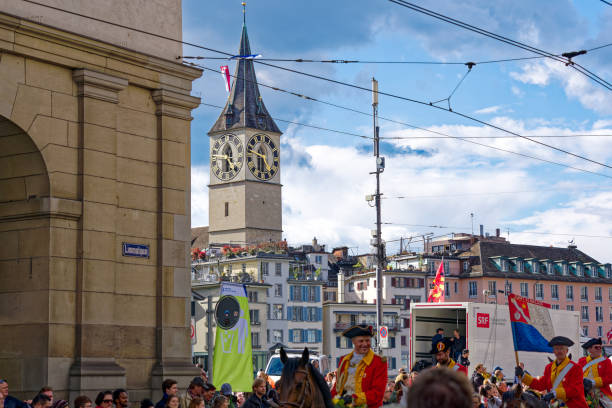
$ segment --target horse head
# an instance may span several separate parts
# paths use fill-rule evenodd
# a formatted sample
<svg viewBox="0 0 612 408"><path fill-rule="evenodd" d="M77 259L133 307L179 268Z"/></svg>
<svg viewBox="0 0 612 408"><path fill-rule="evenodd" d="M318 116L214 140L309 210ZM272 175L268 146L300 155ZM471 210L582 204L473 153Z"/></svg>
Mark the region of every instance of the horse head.
<svg viewBox="0 0 612 408"><path fill-rule="evenodd" d="M317 370L313 368L309 361L309 353L308 348L305 348L300 358L289 358L283 348L280 349L280 357L283 364L282 374L277 386L278 396L280 400L280 406L283 408L332 408L331 395L329 390L323 377Z"/></svg>

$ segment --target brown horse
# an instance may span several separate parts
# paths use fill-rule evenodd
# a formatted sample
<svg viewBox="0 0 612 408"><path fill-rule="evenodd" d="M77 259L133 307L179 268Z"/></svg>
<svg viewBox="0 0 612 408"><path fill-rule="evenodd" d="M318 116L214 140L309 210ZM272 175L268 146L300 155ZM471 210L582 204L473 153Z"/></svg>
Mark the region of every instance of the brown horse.
<svg viewBox="0 0 612 408"><path fill-rule="evenodd" d="M284 408L334 408L331 398L331 394L328 386L320 372L311 365L309 361L309 351L305 347L301 358L289 358L283 348L280 349L280 355L283 368L280 380L277 383L276 389L278 394L280 406Z"/></svg>

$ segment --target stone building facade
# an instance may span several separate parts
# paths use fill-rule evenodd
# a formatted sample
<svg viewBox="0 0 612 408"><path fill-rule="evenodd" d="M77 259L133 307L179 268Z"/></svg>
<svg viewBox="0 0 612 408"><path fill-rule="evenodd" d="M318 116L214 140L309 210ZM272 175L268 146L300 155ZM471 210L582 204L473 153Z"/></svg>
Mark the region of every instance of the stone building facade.
<svg viewBox="0 0 612 408"><path fill-rule="evenodd" d="M180 43L117 27L104 21L129 24L180 40L181 14L178 0L160 1L148 9L139 1L108 0L108 11L99 11L89 2L53 1L53 9L13 0L0 2L0 310L0 367L13 395L31 398L44 384L54 387L56 398L71 399L83 393L93 398L100 389L127 388L132 400L159 395L162 378L175 377L183 387L196 372L190 360L188 299L190 295L189 251L190 235L190 114L200 100L189 95L192 83L202 72L175 62L182 49ZM162 5L173 12L155 14L153 10Z"/></svg>

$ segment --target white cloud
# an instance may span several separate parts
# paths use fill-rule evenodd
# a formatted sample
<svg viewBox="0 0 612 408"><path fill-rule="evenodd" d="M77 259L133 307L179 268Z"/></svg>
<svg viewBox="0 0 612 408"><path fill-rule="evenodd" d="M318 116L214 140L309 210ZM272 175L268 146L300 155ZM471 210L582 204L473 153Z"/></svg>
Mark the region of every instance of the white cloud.
<svg viewBox="0 0 612 408"><path fill-rule="evenodd" d="M208 195L208 185L210 180L209 171L209 165L201 166L192 166L191 171L191 215L192 227L207 226L208 224L208 210L209 206Z"/></svg>
<svg viewBox="0 0 612 408"><path fill-rule="evenodd" d="M487 114L496 113L503 107L499 105L495 105L493 106L492 106L480 109L475 111L474 113L477 114Z"/></svg>
<svg viewBox="0 0 612 408"><path fill-rule="evenodd" d="M509 222L510 225L515 225L524 231L537 231L543 234L523 233L511 233L511 241L517 243L527 243L540 245L567 246L572 239L581 250L601 262L612 262L612 256L609 249L612 244L612 222L612 191L598 193L582 194L573 201L560 204L554 208L537 212L531 216L522 218ZM585 237L589 235L594 237Z"/></svg>
<svg viewBox="0 0 612 408"><path fill-rule="evenodd" d="M514 79L523 83L541 86L547 86L553 80L560 82L564 89L565 93L569 99L576 99L585 107L601 114L612 114L612 93L572 68L559 62L548 60L525 64L522 67L522 72L511 72L510 76Z"/></svg>
<svg viewBox="0 0 612 408"><path fill-rule="evenodd" d="M516 86L513 85L511 88L512 93L516 96L520 98L522 98L525 94L525 92Z"/></svg>

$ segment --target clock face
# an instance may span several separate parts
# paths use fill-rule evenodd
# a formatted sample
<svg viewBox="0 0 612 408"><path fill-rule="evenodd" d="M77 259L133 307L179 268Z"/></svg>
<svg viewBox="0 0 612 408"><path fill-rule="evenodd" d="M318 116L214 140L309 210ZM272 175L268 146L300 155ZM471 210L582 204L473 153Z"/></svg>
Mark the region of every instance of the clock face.
<svg viewBox="0 0 612 408"><path fill-rule="evenodd" d="M215 140L211 150L211 170L219 180L231 180L238 174L242 167L244 154L244 148L239 138L232 134L228 134L222 136Z"/></svg>
<svg viewBox="0 0 612 408"><path fill-rule="evenodd" d="M248 168L256 178L266 181L271 179L278 173L280 161L280 157L279 150L271 138L264 134L257 134L250 138L247 144L246 160Z"/></svg>

